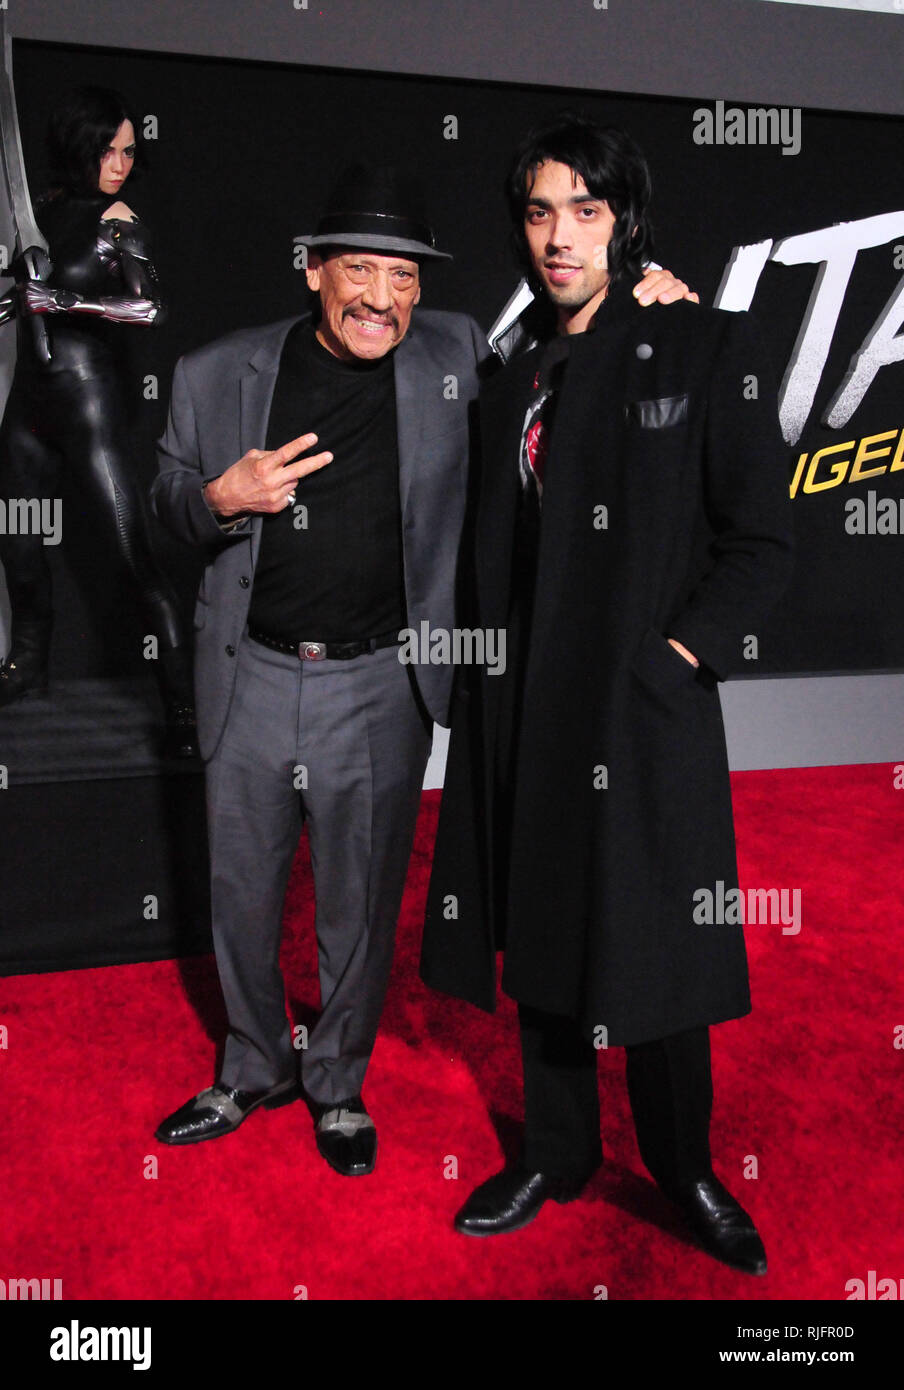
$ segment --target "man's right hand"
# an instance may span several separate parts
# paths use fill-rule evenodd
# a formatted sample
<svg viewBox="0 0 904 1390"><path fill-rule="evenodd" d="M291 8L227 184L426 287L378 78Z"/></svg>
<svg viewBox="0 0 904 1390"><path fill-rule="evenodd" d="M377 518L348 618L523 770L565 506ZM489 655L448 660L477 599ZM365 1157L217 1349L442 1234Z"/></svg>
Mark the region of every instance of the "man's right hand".
<svg viewBox="0 0 904 1390"><path fill-rule="evenodd" d="M250 450L220 476L204 486L204 495L209 506L218 516L233 517L248 513L278 513L294 502L294 489L298 480L329 463L334 456L328 451L301 459L297 457L316 444L318 437L314 433L302 435L274 451Z"/></svg>

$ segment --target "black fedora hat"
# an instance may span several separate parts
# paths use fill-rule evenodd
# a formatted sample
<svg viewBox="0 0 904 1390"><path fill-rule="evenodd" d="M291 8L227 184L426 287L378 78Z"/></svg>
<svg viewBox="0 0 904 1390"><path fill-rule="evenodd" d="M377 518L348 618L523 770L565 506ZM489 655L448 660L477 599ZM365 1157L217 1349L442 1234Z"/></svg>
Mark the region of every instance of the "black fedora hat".
<svg viewBox="0 0 904 1390"><path fill-rule="evenodd" d="M356 164L345 169L338 179L315 233L294 238L296 243L312 248L331 246L402 252L413 258L452 259L450 255L436 249L434 233L427 219L421 186L413 176L390 167Z"/></svg>

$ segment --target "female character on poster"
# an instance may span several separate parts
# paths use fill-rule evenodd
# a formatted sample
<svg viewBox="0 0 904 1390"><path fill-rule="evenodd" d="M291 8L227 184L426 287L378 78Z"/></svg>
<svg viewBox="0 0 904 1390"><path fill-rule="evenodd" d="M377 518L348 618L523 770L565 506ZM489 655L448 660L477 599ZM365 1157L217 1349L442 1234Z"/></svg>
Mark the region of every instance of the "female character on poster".
<svg viewBox="0 0 904 1390"><path fill-rule="evenodd" d="M74 476L81 497L114 541L118 558L133 578L160 654L157 667L166 713L165 755L193 756L196 751L188 637L176 596L152 554L131 453L122 336L128 325L158 326L164 314L147 229L122 199L123 186L141 157L137 122L119 93L95 87L80 89L52 115L48 135L51 188L36 204L36 221L47 240L53 269L46 282L26 280L0 302L1 320L19 314L16 370L0 431L0 495L24 498L43 496L52 470L61 461ZM41 534L0 536L0 558L4 567L12 615L12 647L0 667L0 706L46 690L53 612L50 574ZM39 361L28 317L45 316L50 362Z"/></svg>

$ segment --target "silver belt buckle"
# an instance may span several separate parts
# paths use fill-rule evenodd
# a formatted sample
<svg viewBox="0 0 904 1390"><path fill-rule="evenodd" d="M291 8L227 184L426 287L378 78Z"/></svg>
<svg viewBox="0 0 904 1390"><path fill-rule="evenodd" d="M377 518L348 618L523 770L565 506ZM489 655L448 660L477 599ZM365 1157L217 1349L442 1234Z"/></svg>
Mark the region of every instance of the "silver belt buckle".
<svg viewBox="0 0 904 1390"><path fill-rule="evenodd" d="M325 644L317 642L304 642L299 644L298 655L301 660L320 661L326 658L326 649Z"/></svg>

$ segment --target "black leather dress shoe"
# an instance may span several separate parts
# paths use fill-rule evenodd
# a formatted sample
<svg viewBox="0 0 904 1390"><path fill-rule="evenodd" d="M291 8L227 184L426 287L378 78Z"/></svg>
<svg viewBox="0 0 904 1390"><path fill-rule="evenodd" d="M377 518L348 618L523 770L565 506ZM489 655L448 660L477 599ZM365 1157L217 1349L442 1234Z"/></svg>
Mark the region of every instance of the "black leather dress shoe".
<svg viewBox="0 0 904 1390"><path fill-rule="evenodd" d="M585 1181L557 1177L515 1166L498 1173L476 1188L453 1220L455 1229L464 1234L486 1236L520 1229L531 1222L548 1198L565 1204L579 1197Z"/></svg>
<svg viewBox="0 0 904 1390"><path fill-rule="evenodd" d="M264 1092L247 1092L225 1087L219 1082L191 1099L161 1123L155 1134L155 1138L172 1145L186 1145L232 1133L254 1109L261 1105L269 1109L285 1105L299 1098L301 1093L297 1082L291 1081Z"/></svg>
<svg viewBox="0 0 904 1390"><path fill-rule="evenodd" d="M344 1176L364 1176L374 1171L376 1158L377 1138L375 1125L359 1095L341 1101L329 1103L311 1102L315 1117L315 1137L318 1150L331 1167Z"/></svg>
<svg viewBox="0 0 904 1390"><path fill-rule="evenodd" d="M717 1259L736 1269L755 1275L764 1275L767 1270L766 1252L752 1219L716 1177L712 1176L692 1184L690 1188L674 1191L666 1190L666 1194L681 1207L702 1247Z"/></svg>

